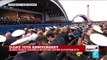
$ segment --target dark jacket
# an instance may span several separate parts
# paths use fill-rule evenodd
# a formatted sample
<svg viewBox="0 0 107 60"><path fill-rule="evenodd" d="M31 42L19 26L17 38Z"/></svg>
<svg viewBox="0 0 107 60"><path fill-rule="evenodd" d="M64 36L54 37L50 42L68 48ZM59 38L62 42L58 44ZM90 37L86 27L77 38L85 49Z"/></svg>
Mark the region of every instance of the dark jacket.
<svg viewBox="0 0 107 60"><path fill-rule="evenodd" d="M67 33L63 32L61 32L59 36L63 38L65 40L65 44L71 43L70 42L69 37Z"/></svg>
<svg viewBox="0 0 107 60"><path fill-rule="evenodd" d="M50 44L51 45L65 45L65 40L63 38L59 37L55 38Z"/></svg>
<svg viewBox="0 0 107 60"><path fill-rule="evenodd" d="M0 60L4 60L4 59L8 58L9 55L8 46L0 46Z"/></svg>

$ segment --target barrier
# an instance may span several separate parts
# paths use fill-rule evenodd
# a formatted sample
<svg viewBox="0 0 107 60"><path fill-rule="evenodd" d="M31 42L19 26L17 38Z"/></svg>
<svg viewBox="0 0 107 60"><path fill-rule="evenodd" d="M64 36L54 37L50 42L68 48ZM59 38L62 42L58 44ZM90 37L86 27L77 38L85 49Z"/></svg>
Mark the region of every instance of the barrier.
<svg viewBox="0 0 107 60"><path fill-rule="evenodd" d="M13 32L14 30L27 28L42 28L50 26L64 26L69 24L64 23L66 24L62 23L64 24L61 23L59 24L37 24L31 25L33 24L21 25L12 25L0 26L0 34L4 34L9 31L9 32Z"/></svg>

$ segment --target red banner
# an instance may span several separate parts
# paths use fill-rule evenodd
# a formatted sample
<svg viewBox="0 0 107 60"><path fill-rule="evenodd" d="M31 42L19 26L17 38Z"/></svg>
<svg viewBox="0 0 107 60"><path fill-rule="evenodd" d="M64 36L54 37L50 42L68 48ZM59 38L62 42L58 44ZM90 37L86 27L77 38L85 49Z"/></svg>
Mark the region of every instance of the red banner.
<svg viewBox="0 0 107 60"><path fill-rule="evenodd" d="M85 50L85 46L74 46L68 45L70 46L65 45L63 46L9 46L9 51L68 51L66 52L70 51L79 52L79 51L84 52Z"/></svg>

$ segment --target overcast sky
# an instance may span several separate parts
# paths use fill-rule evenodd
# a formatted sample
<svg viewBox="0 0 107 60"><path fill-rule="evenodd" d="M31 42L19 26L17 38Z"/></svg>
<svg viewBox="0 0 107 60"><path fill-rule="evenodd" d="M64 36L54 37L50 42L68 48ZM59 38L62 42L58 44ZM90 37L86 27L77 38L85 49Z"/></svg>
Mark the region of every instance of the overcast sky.
<svg viewBox="0 0 107 60"><path fill-rule="evenodd" d="M106 20L107 22L107 1L100 1L102 0L98 1L99 0L95 1L82 1L76 0L78 1L72 0L59 0L60 2L63 6L68 16L69 20L72 20L74 16L78 15L79 14L83 14L87 16L87 5L89 5L90 11L90 19L94 20L92 21L97 21ZM82 18L76 18L77 22L78 20L79 19L81 19L79 21L83 19Z"/></svg>

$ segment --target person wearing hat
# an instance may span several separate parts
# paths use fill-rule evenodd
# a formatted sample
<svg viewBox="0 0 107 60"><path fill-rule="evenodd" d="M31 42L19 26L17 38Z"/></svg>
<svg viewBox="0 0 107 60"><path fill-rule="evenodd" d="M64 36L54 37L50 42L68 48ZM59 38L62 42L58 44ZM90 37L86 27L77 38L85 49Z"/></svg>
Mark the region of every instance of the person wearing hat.
<svg viewBox="0 0 107 60"><path fill-rule="evenodd" d="M103 33L103 32L100 26L98 25L93 25L92 27L94 31L94 33Z"/></svg>
<svg viewBox="0 0 107 60"><path fill-rule="evenodd" d="M24 45L29 43L30 37L27 37L19 39L12 43L10 44L13 45Z"/></svg>
<svg viewBox="0 0 107 60"><path fill-rule="evenodd" d="M15 42L11 43L11 45L22 45L29 44L33 42L35 42L35 41L38 36L36 33L31 33L33 34L27 37L21 38L16 40Z"/></svg>
<svg viewBox="0 0 107 60"><path fill-rule="evenodd" d="M23 38L25 34L25 32L26 31L22 30L18 29L20 30L15 30L12 34L12 38L13 36L16 40L19 39Z"/></svg>
<svg viewBox="0 0 107 60"><path fill-rule="evenodd" d="M107 49L106 51L107 46L106 48L107 44L107 37L102 34L96 33L94 33L90 35L90 39L94 44L99 46L100 51L100 55L106 55L107 53Z"/></svg>
<svg viewBox="0 0 107 60"><path fill-rule="evenodd" d="M32 29L31 31L31 35L27 37L31 38L29 40L29 44L35 44L35 42L38 36L36 29Z"/></svg>
<svg viewBox="0 0 107 60"><path fill-rule="evenodd" d="M101 29L101 27L97 25L93 25L89 27L85 30L85 31L83 35L82 35L80 39L79 37L78 43L82 44L81 43L83 44L81 45L94 45L92 44L96 45L90 40L90 35L94 33L97 33L102 34L103 32Z"/></svg>
<svg viewBox="0 0 107 60"><path fill-rule="evenodd" d="M25 31L20 29L13 31L12 36L12 37L16 40L9 45L18 45L24 42L22 41L24 40L19 40L22 39L24 37L25 33ZM11 52L12 57L13 56L17 54L17 52Z"/></svg>
<svg viewBox="0 0 107 60"><path fill-rule="evenodd" d="M6 41L6 37L2 35L0 35L0 46L4 46L4 42Z"/></svg>

